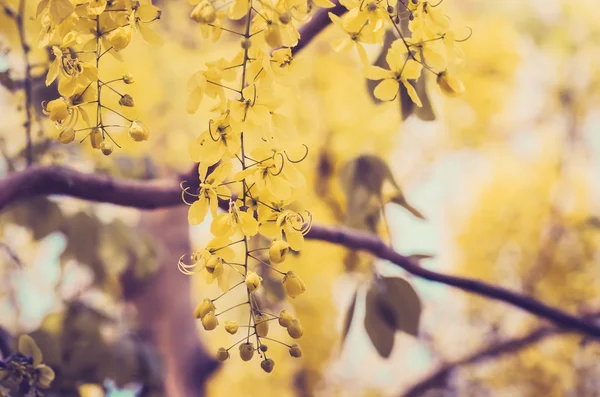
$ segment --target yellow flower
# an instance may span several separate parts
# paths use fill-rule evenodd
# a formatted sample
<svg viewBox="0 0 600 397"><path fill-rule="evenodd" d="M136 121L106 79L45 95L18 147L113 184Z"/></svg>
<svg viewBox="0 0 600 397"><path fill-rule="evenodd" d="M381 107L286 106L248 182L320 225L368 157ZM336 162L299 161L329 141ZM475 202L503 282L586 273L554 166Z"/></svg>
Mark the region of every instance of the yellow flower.
<svg viewBox="0 0 600 397"><path fill-rule="evenodd" d="M285 259L290 247L287 242L280 239L274 239L271 243L269 250L269 258L270 262L275 264L282 263Z"/></svg>
<svg viewBox="0 0 600 397"><path fill-rule="evenodd" d="M190 275L198 271L203 271L205 281L210 285L217 279L219 288L224 291L229 290L228 280L223 263L233 261L235 257L235 253L231 246L232 243L228 237L216 237L208 243L205 249L194 252L191 256L192 264L184 264L182 255L178 263L178 268L183 274Z"/></svg>
<svg viewBox="0 0 600 397"><path fill-rule="evenodd" d="M299 345L298 344L294 344L289 348L289 352L292 357L298 358L302 356L302 351Z"/></svg>
<svg viewBox="0 0 600 397"><path fill-rule="evenodd" d="M63 98L58 98L47 103L47 104L43 112L48 115L51 121L57 122L59 123L65 120L70 114L67 103Z"/></svg>
<svg viewBox="0 0 600 397"><path fill-rule="evenodd" d="M304 283L293 271L289 271L284 277L282 282L285 293L292 298L294 298L306 291L306 287Z"/></svg>
<svg viewBox="0 0 600 397"><path fill-rule="evenodd" d="M435 39L445 34L449 29L449 20L440 10L440 8L431 6L430 2L426 1L420 1L415 5L411 5L411 8L414 8L413 13L413 20L409 22L408 26L410 31L413 33L412 38L418 41L423 41Z"/></svg>
<svg viewBox="0 0 600 397"><path fill-rule="evenodd" d="M265 337L268 335L269 327L269 320L267 316L262 314L256 314L255 317L255 326L256 334L260 337Z"/></svg>
<svg viewBox="0 0 600 397"><path fill-rule="evenodd" d="M307 222L300 214L290 210L282 210L280 211L271 211L270 215L265 216L261 216L260 233L268 237L282 238L282 234L285 235L285 240L294 251L301 251L304 241L304 235L310 230L310 218ZM261 211L259 215L263 213Z"/></svg>
<svg viewBox="0 0 600 397"><path fill-rule="evenodd" d="M127 84L133 84L135 80L133 75L129 73L127 73L122 76L122 78L124 83Z"/></svg>
<svg viewBox="0 0 600 397"><path fill-rule="evenodd" d="M287 200L292 194L292 184L287 180L282 172L285 167L285 158L283 154L276 156L274 152L268 153L267 149L263 148L259 148L252 153L255 159L259 162L238 173L234 177L235 181L245 179L248 185L254 183L259 196L272 201Z"/></svg>
<svg viewBox="0 0 600 397"><path fill-rule="evenodd" d="M134 120L131 125L129 129L129 135L134 141L138 142L148 140L149 136L149 131L147 127L139 120Z"/></svg>
<svg viewBox="0 0 600 397"><path fill-rule="evenodd" d="M230 113L226 112L214 120L209 120L209 129L201 134L200 137L191 143L189 149L190 155L193 161L203 163L208 166L212 165L224 158L234 158L240 150L241 144L240 132L235 132L231 125L229 114Z"/></svg>
<svg viewBox="0 0 600 397"><path fill-rule="evenodd" d="M260 287L262 279L257 273L250 271L249 270L245 278L245 281L248 291L252 293Z"/></svg>
<svg viewBox="0 0 600 397"><path fill-rule="evenodd" d="M236 321L226 321L224 327L227 332L233 335L234 334L238 331L239 327Z"/></svg>
<svg viewBox="0 0 600 397"><path fill-rule="evenodd" d="M157 7L151 4L144 4L136 7L130 15L129 22L134 29L139 32L143 40L149 44L158 45L162 45L162 38L153 30L148 25L149 23L161 17L161 10Z"/></svg>
<svg viewBox="0 0 600 397"><path fill-rule="evenodd" d="M58 139L61 143L66 144L71 143L75 138L75 132L73 128L69 126L67 126L59 132Z"/></svg>
<svg viewBox="0 0 600 397"><path fill-rule="evenodd" d="M213 330L217 327L218 323L218 320L214 312L215 311L211 311L208 313L203 317L201 319L202 324L205 330Z"/></svg>
<svg viewBox="0 0 600 397"><path fill-rule="evenodd" d="M261 362L261 367L265 372L270 373L273 371L274 365L274 360L270 359L266 359Z"/></svg>
<svg viewBox="0 0 600 397"><path fill-rule="evenodd" d="M41 14L44 9L48 9L50 18L53 24L59 25L72 14L75 9L75 7L70 0L41 0L37 7L37 15Z"/></svg>
<svg viewBox="0 0 600 397"><path fill-rule="evenodd" d="M362 62L364 65L368 65L368 59L366 51L363 46L362 43L372 44L382 42L385 31L384 29L374 30L374 25L370 24L362 26L354 30L347 28L341 17L329 12L329 16L335 26L343 30L345 34L343 38L334 40L332 44L335 51L339 51L346 52L355 46Z"/></svg>
<svg viewBox="0 0 600 397"><path fill-rule="evenodd" d="M291 337L295 339L299 339L303 334L303 330L302 326L299 321L300 320L294 319L293 319L287 328L288 333Z"/></svg>
<svg viewBox="0 0 600 397"><path fill-rule="evenodd" d="M132 35L132 31L130 27L126 26L127 27L120 27L110 32L107 36L108 40L115 51L119 51L127 47L131 40Z"/></svg>
<svg viewBox="0 0 600 397"><path fill-rule="evenodd" d="M91 144L94 149L99 149L101 144L102 143L104 138L103 137L102 130L101 132L100 128L94 127L91 131L90 136L90 140Z"/></svg>
<svg viewBox="0 0 600 397"><path fill-rule="evenodd" d="M279 317L278 321L281 326L287 328L291 323L293 319L293 317L290 313L285 310L282 310L279 315Z"/></svg>
<svg viewBox="0 0 600 397"><path fill-rule="evenodd" d="M222 163L217 166L213 172L208 175L202 176L206 171L206 167L199 166L200 183L198 195L198 199L190 206L188 213L188 220L191 225L196 225L202 223L209 208L214 218L217 214L218 204L218 198L225 199L230 198L231 194L229 190L226 186L221 184L230 173L232 168L232 163Z"/></svg>
<svg viewBox="0 0 600 397"><path fill-rule="evenodd" d="M219 361L223 361L227 360L230 356L228 350L222 347L218 349L217 354L217 358Z"/></svg>
<svg viewBox="0 0 600 397"><path fill-rule="evenodd" d="M250 8L250 0L233 0L230 6L228 15L230 19L237 20L243 18L248 12Z"/></svg>
<svg viewBox="0 0 600 397"><path fill-rule="evenodd" d="M99 146L100 149L104 155L108 156L112 153L114 149L114 145L111 143L107 141L102 141Z"/></svg>
<svg viewBox="0 0 600 397"><path fill-rule="evenodd" d="M92 16L96 16L102 14L106 8L107 4L107 0L90 0L87 7L88 11L88 13Z"/></svg>
<svg viewBox="0 0 600 397"><path fill-rule="evenodd" d="M231 116L231 120L234 125L234 129L238 131L247 131L253 127L262 130L271 123L271 112L275 111L280 104L280 100L273 95L273 88L263 84L259 87L255 84L245 88L242 92L244 99L239 101L230 101L229 104Z"/></svg>
<svg viewBox="0 0 600 397"><path fill-rule="evenodd" d="M189 94L186 108L189 113L195 113L199 106L204 95L214 98L220 98L221 102L225 100L225 92L223 86L226 86L226 82L235 80L236 74L234 69L227 69L233 65L222 58L220 60L206 63L207 70L197 72L189 78L187 86Z"/></svg>
<svg viewBox="0 0 600 397"><path fill-rule="evenodd" d="M240 344L239 348L240 356L243 361L248 361L253 358L254 350L255 350L253 345L254 344L246 342L248 343L244 343Z"/></svg>
<svg viewBox="0 0 600 397"><path fill-rule="evenodd" d="M215 22L217 16L215 8L211 2L207 0L201 0L192 11L190 15L191 19L199 23L205 24L209 24Z"/></svg>
<svg viewBox="0 0 600 397"><path fill-rule="evenodd" d="M214 304L210 299L206 298L195 308L194 313L195 318L200 319L201 319L205 316L210 312L212 311L212 312L216 311L216 308Z"/></svg>
<svg viewBox="0 0 600 397"><path fill-rule="evenodd" d="M284 5L280 5L277 9L266 9L261 12L261 15L256 15L253 20L252 29L251 33L254 35L259 35L264 41L268 45L273 48L278 48L282 46L289 47L293 47L297 45L300 34L294 24L294 19L291 10ZM283 4L282 1L277 4Z"/></svg>
<svg viewBox="0 0 600 397"><path fill-rule="evenodd" d="M214 218L210 229L214 236L229 236L239 232L246 236L254 236L258 231L258 223L251 213L239 210L239 209L234 202L230 202L230 208L228 213L219 215Z"/></svg>
<svg viewBox="0 0 600 397"><path fill-rule="evenodd" d="M400 84L403 84L413 102L419 107L423 106L414 88L408 80L416 80L420 77L422 65L414 60L411 55L407 53L407 49L402 40L396 40L392 45L386 55L386 61L390 68L390 71L377 66L365 66L364 73L367 79L374 80L382 80L376 87L373 94L379 99L385 101L390 101L396 98L400 89Z"/></svg>
<svg viewBox="0 0 600 397"><path fill-rule="evenodd" d="M458 79L454 76L449 74L447 71L442 71L444 72L439 73L436 81L442 92L447 96L451 97L455 97L462 94L465 89L463 83Z"/></svg>
<svg viewBox="0 0 600 397"><path fill-rule="evenodd" d="M345 29L349 31L357 32L366 25L371 26L373 31L386 30L384 29L385 23L390 21L386 7L387 3L383 1L372 0L368 1L350 0L342 0L339 2L349 10L345 18L344 25Z"/></svg>
<svg viewBox="0 0 600 397"><path fill-rule="evenodd" d="M46 79L46 85L50 85L60 74L58 89L61 94L68 97L81 92L91 84L97 80L97 68L93 65L82 61L75 57L74 59L69 51L62 51L60 47L54 46L52 52L55 58L50 65ZM63 42L63 47L75 43L76 35L69 35L69 39Z"/></svg>

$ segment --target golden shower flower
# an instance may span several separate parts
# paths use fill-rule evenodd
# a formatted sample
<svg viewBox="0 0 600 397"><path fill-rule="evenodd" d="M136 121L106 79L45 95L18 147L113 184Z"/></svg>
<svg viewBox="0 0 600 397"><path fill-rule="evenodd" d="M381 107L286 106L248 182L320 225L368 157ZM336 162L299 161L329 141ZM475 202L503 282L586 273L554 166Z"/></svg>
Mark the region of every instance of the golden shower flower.
<svg viewBox="0 0 600 397"><path fill-rule="evenodd" d="M304 236L310 229L310 220L305 220L300 214L290 210L273 211L269 210L270 214L264 216L266 210L259 206L259 217L261 220L260 229L260 233L268 237L272 237L282 239L282 235L285 235L285 240L294 251L301 251L304 241Z"/></svg>
<svg viewBox="0 0 600 397"><path fill-rule="evenodd" d="M105 156L109 156L113 152L114 148L114 146L111 142L105 141L104 141L100 143L99 147L101 151Z"/></svg>
<svg viewBox="0 0 600 397"><path fill-rule="evenodd" d="M382 1L374 0L367 1L351 0L341 0L340 3L349 10L344 21L345 30L357 32L362 28L367 25L372 27L373 31L386 30L384 29L385 24L389 22L389 15L386 8L387 3Z"/></svg>
<svg viewBox="0 0 600 397"><path fill-rule="evenodd" d="M262 314L256 314L255 317L255 328L256 334L260 337L265 337L268 335L269 329L269 320L267 316Z"/></svg>
<svg viewBox="0 0 600 397"><path fill-rule="evenodd" d="M243 361L248 361L253 358L254 350L254 345L251 343L241 343L239 347L240 356Z"/></svg>
<svg viewBox="0 0 600 397"><path fill-rule="evenodd" d="M216 311L216 308L214 304L210 299L206 298L195 308L194 313L195 318L200 319L207 315L208 313L212 311L212 312Z"/></svg>
<svg viewBox="0 0 600 397"><path fill-rule="evenodd" d="M134 141L139 142L146 140L148 140L149 136L149 131L147 127L139 120L134 120L131 125L129 129L129 135Z"/></svg>
<svg viewBox="0 0 600 397"><path fill-rule="evenodd" d="M229 213L217 215L212 221L210 231L216 236L230 236L239 232L246 236L254 236L258 231L258 223L251 213L245 211L241 211L234 202L230 202Z"/></svg>
<svg viewBox="0 0 600 397"><path fill-rule="evenodd" d="M402 40L396 40L392 45L386 55L386 61L391 70L371 65L364 67L364 73L366 78L372 80L382 80L376 87L373 94L379 99L385 101L390 101L396 98L400 89L400 84L404 85L411 99L417 106L422 107L421 102L415 89L408 80L416 80L420 77L422 65L413 59L407 50Z"/></svg>
<svg viewBox="0 0 600 397"><path fill-rule="evenodd" d="M243 18L248 12L250 8L250 0L233 0L229 8L229 12L228 14L229 18L233 20L237 20Z"/></svg>
<svg viewBox="0 0 600 397"><path fill-rule="evenodd" d="M290 246L287 242L280 239L276 239L271 242L269 249L269 258L270 262L275 264L282 263L285 259L286 256L289 251Z"/></svg>
<svg viewBox="0 0 600 397"><path fill-rule="evenodd" d="M238 323L235 321L226 321L224 325L225 330L229 333L233 335L234 334L238 331L239 327Z"/></svg>
<svg viewBox="0 0 600 397"><path fill-rule="evenodd" d="M47 103L43 112L48 115L51 121L57 122L59 123L63 121L70 115L67 103L63 98L58 98Z"/></svg>
<svg viewBox="0 0 600 397"><path fill-rule="evenodd" d="M70 0L41 0L37 7L37 11L36 16L43 12L44 9L48 9L51 22L54 24L59 25L72 14L75 9L75 7Z"/></svg>
<svg viewBox="0 0 600 397"><path fill-rule="evenodd" d="M207 171L202 164L199 166L200 184L198 198L190 207L188 213L188 220L191 225L195 225L200 224L204 219L210 207L213 218L217 215L218 203L218 198L225 199L230 197L231 193L227 186L221 184L231 172L232 167L232 163L220 163L212 173L206 176L202 175Z"/></svg>
<svg viewBox="0 0 600 397"><path fill-rule="evenodd" d="M103 141L103 137L102 132L99 128L95 127L91 129L90 136L90 140L91 144L94 149L99 149L101 144Z"/></svg>
<svg viewBox="0 0 600 397"><path fill-rule="evenodd" d="M132 29L127 26L123 27L120 27L114 30L107 35L107 39L110 43L115 51L120 51L127 47L131 41L132 33Z"/></svg>
<svg viewBox="0 0 600 397"><path fill-rule="evenodd" d="M218 320L214 312L215 311L211 311L208 313L203 317L201 319L202 324L205 330L213 330L217 327L218 323Z"/></svg>
<svg viewBox="0 0 600 397"><path fill-rule="evenodd" d="M74 130L72 127L68 126L60 130L58 137L58 139L61 143L66 144L70 143L74 140L76 135Z"/></svg>
<svg viewBox="0 0 600 397"><path fill-rule="evenodd" d="M133 84L135 80L133 75L129 73L127 73L122 76L122 78L124 83L127 84Z"/></svg>
<svg viewBox="0 0 600 397"><path fill-rule="evenodd" d="M241 136L239 131L234 131L231 125L229 114L230 113L226 112L214 120L209 121L209 129L201 134L199 138L194 141L190 144L189 150L192 160L203 163L209 166L214 164L224 158L234 158L240 150L241 146Z"/></svg>
<svg viewBox="0 0 600 397"><path fill-rule="evenodd" d="M211 2L207 0L202 0L195 6L190 15L191 19L199 23L205 24L209 24L215 22L217 16L215 8Z"/></svg>
<svg viewBox="0 0 600 397"><path fill-rule="evenodd" d="M293 317L290 313L285 310L282 310L279 315L279 317L278 321L281 326L287 328L291 323L293 319Z"/></svg>
<svg viewBox="0 0 600 397"><path fill-rule="evenodd" d="M302 326L299 321L300 320L294 319L293 319L287 328L288 333L291 337L295 339L299 339L303 334L303 330Z"/></svg>
<svg viewBox="0 0 600 397"><path fill-rule="evenodd" d="M455 97L461 95L465 89L463 83L459 79L452 75L447 72L449 71L444 71L438 74L436 81L440 89L446 96L451 97Z"/></svg>
<svg viewBox="0 0 600 397"><path fill-rule="evenodd" d="M143 40L152 45L162 45L162 38L153 30L148 26L150 22L160 18L161 14L161 10L157 7L151 4L145 4L134 8L133 12L130 14L129 23L135 30L139 32Z"/></svg>
<svg viewBox="0 0 600 397"><path fill-rule="evenodd" d="M250 271L249 270L245 278L245 282L248 290L251 293L258 289L260 287L262 279L257 273Z"/></svg>
<svg viewBox="0 0 600 397"><path fill-rule="evenodd" d="M306 287L304 283L293 271L287 272L282 281L283 287L286 294L292 298L294 298L306 291Z"/></svg>
<svg viewBox="0 0 600 397"><path fill-rule="evenodd" d="M88 2L87 9L90 16L97 16L103 13L106 8L107 4L107 0L91 0Z"/></svg>

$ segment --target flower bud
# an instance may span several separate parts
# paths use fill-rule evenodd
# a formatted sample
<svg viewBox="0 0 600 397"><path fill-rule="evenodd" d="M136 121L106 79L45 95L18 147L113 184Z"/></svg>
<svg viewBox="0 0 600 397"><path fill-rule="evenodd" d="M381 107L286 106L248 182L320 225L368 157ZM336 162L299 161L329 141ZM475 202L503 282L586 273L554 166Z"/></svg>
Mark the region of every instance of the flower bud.
<svg viewBox="0 0 600 397"><path fill-rule="evenodd" d="M208 273L213 275L217 277L222 273L223 267L223 259L220 257L212 255L206 262L206 263L205 267Z"/></svg>
<svg viewBox="0 0 600 397"><path fill-rule="evenodd" d="M190 15L191 19L199 23L207 24L212 23L216 20L216 11L213 5L207 0L203 0L193 9Z"/></svg>
<svg viewBox="0 0 600 397"><path fill-rule="evenodd" d="M283 24L289 24L291 21L291 17L289 13L285 12L280 14L279 15L279 21Z"/></svg>
<svg viewBox="0 0 600 397"><path fill-rule="evenodd" d="M438 74L436 81L442 92L447 96L451 97L455 97L463 93L465 89L463 84L460 80L444 71Z"/></svg>
<svg viewBox="0 0 600 397"><path fill-rule="evenodd" d="M93 127L91 131L90 136L90 140L91 144L94 149L98 149L103 140L102 132L101 132L100 128L96 127Z"/></svg>
<svg viewBox="0 0 600 397"><path fill-rule="evenodd" d="M212 312L216 311L216 307L215 306L211 300L207 298L208 299L205 299L195 308L194 313L195 318L200 319L204 317L207 314L212 311Z"/></svg>
<svg viewBox="0 0 600 397"><path fill-rule="evenodd" d="M128 46L131 40L132 34L132 29L129 27L120 27L108 33L107 38L110 43L115 51L119 51L122 50Z"/></svg>
<svg viewBox="0 0 600 397"><path fill-rule="evenodd" d="M140 121L138 120L134 120L131 125L129 131L129 135L134 141L139 142L144 140L148 140L149 136L149 131L147 127Z"/></svg>
<svg viewBox="0 0 600 397"><path fill-rule="evenodd" d="M292 338L296 339L300 338L303 334L303 329L298 319L293 319L287 328L288 333Z"/></svg>
<svg viewBox="0 0 600 397"><path fill-rule="evenodd" d="M243 361L248 361L253 358L254 351L254 347L252 343L244 343L239 346L240 356L241 357Z"/></svg>
<svg viewBox="0 0 600 397"><path fill-rule="evenodd" d="M120 98L119 103L121 106L130 107L134 107L134 100L132 96L128 94L125 94Z"/></svg>
<svg viewBox="0 0 600 397"><path fill-rule="evenodd" d="M282 310L280 313L278 321L281 326L287 328L290 324L293 319L293 317L290 313L285 310Z"/></svg>
<svg viewBox="0 0 600 397"><path fill-rule="evenodd" d="M133 84L135 81L133 74L127 73L122 76L122 78L124 83L127 84Z"/></svg>
<svg viewBox="0 0 600 397"><path fill-rule="evenodd" d="M250 271L249 271L246 276L245 282L249 291L249 292L253 292L260 287L262 279L257 273Z"/></svg>
<svg viewBox="0 0 600 397"><path fill-rule="evenodd" d="M201 320L203 326L205 330L212 330L216 328L218 324L218 320L214 312L215 311L211 311L204 316L203 316Z"/></svg>
<svg viewBox="0 0 600 397"><path fill-rule="evenodd" d="M230 356L228 350L226 350L226 349L222 347L218 349L217 354L217 358L219 361L223 361L227 360Z"/></svg>
<svg viewBox="0 0 600 397"><path fill-rule="evenodd" d="M75 139L75 132L73 128L71 127L66 127L59 132L58 140L63 144L67 144L71 142Z"/></svg>
<svg viewBox="0 0 600 397"><path fill-rule="evenodd" d="M285 259L286 256L289 251L289 245L286 241L278 239L272 240L269 250L269 258L270 262L275 264L282 263Z"/></svg>
<svg viewBox="0 0 600 397"><path fill-rule="evenodd" d="M113 151L114 149L114 145L111 143L107 141L102 141L99 147L102 152L105 156L109 156Z"/></svg>
<svg viewBox="0 0 600 397"><path fill-rule="evenodd" d="M269 324L268 317L264 315L260 314L256 314L258 315L255 315L255 328L256 334L260 337L266 337L268 333L269 329Z"/></svg>
<svg viewBox="0 0 600 397"><path fill-rule="evenodd" d="M293 271L289 271L284 277L282 282L283 284L283 288L286 294L292 298L294 298L306 291L306 288L304 283Z"/></svg>
<svg viewBox="0 0 600 397"><path fill-rule="evenodd" d="M273 371L274 365L274 361L271 359L266 359L261 362L261 367L265 372L270 373Z"/></svg>
<svg viewBox="0 0 600 397"><path fill-rule="evenodd" d="M69 115L68 107L66 101L62 98L58 98L47 103L45 111L48 114L51 121L58 122L65 120Z"/></svg>
<svg viewBox="0 0 600 397"><path fill-rule="evenodd" d="M259 348L262 352L266 352L268 350L268 346L264 344L261 344Z"/></svg>
<svg viewBox="0 0 600 397"><path fill-rule="evenodd" d="M302 356L302 351L299 345L298 344L294 344L289 348L289 352L292 357L298 358Z"/></svg>
<svg viewBox="0 0 600 397"><path fill-rule="evenodd" d="M236 321L226 321L224 326L226 331L231 334L233 335L234 334L238 331L239 327Z"/></svg>
<svg viewBox="0 0 600 397"><path fill-rule="evenodd" d="M244 49L249 49L251 47L252 43L250 39L246 38L244 38L241 43L241 47Z"/></svg>

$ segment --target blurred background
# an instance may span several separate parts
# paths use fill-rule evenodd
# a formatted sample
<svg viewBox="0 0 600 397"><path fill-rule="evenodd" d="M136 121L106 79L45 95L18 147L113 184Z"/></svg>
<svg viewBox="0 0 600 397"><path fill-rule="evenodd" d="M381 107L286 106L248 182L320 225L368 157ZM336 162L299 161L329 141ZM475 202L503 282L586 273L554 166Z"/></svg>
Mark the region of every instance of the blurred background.
<svg viewBox="0 0 600 397"><path fill-rule="evenodd" d="M52 196L19 202L0 212L0 321L3 357L13 350L16 336L27 332L35 339L57 376L48 395L55 396L203 396L600 396L599 347L578 335L540 331L541 321L510 306L412 277L386 262L327 243L311 241L290 263L307 284L307 292L292 302L274 294L267 303L273 310L290 309L304 324L303 359L291 360L286 349L269 348L277 366L271 375L236 358L219 365L213 358L218 347L232 343L228 334L205 332L192 314L196 303L219 294L217 287L177 272L178 257L204 246L209 238L208 221L197 227L188 227L186 207L145 211ZM479 279L524 293L576 315L600 314L600 29L597 0L445 0L443 6L459 37L471 37L462 44L466 61L458 73L466 88L465 94L452 100L442 96L432 80L426 86L436 120L425 121L415 113L403 120L400 103L375 103L355 53L336 53L330 44L343 33L329 27L295 58L301 67L288 86L295 96L284 104L311 153L300 166L309 183L297 206L310 209L317 224L351 226L379 233L401 254L426 256L419 264L437 271ZM56 130L41 113L41 102L57 97L56 86L44 86L49 52L36 46L40 25L34 17L37 1L27 1L26 32L32 46L33 102L38 110L33 125L35 162L42 164L59 164L91 172L138 179L168 178L191 168L187 144L206 128L207 109L191 116L185 112L187 78L209 61L232 57L239 45L235 37L224 36L216 45L201 38L198 26L189 20L190 4L182 0L154 1L164 12L153 26L165 40L161 47L152 47L136 39L123 54L125 64L110 58L100 72L118 76L128 70L137 81L127 88L137 105L129 114L141 118L152 132L149 142L133 143L124 134L114 136L124 148L105 158L87 142L65 146L56 141ZM406 277L420 294L423 310L418 338L398 332L390 358L381 358L365 331L365 280L371 279L372 265L382 274ZM23 60L19 38L13 19L0 14L0 175L24 168ZM420 221L399 205L387 204L384 221L373 227L352 217L340 174L345 164L361 155L376 155L386 162L410 203L427 218ZM347 336L343 336L349 306L355 309ZM373 62L382 49L366 46ZM17 0L0 3L14 9Z"/></svg>

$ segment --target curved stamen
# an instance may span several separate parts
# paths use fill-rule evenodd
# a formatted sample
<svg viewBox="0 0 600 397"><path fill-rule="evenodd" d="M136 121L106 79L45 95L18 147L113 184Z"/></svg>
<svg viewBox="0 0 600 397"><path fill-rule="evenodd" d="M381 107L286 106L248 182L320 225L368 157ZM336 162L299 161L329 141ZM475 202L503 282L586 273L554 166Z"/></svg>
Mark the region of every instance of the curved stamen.
<svg viewBox="0 0 600 397"><path fill-rule="evenodd" d="M286 157L288 161L294 164L300 163L301 162L308 157L309 149L307 145L303 144L302 144L305 148L305 154L298 160L291 160L286 151L284 151Z"/></svg>

